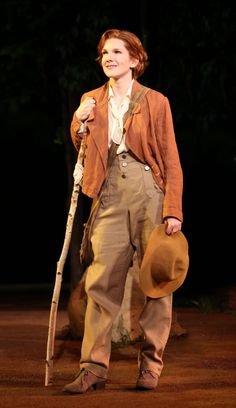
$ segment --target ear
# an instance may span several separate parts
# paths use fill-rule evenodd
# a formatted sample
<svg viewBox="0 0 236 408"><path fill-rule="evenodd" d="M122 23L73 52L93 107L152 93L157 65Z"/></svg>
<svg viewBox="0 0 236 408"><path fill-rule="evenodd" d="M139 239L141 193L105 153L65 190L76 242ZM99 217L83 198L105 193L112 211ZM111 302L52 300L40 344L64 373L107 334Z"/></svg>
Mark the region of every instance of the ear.
<svg viewBox="0 0 236 408"><path fill-rule="evenodd" d="M134 68L138 65L139 61L138 59L132 59L131 61L130 68Z"/></svg>

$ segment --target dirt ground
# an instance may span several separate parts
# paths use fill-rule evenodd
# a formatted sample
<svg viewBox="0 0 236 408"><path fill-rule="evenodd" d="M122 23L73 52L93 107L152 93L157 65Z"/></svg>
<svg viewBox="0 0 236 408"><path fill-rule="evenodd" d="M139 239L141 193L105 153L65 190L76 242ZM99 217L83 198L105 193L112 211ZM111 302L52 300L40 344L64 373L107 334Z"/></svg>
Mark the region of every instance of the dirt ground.
<svg viewBox="0 0 236 408"><path fill-rule="evenodd" d="M134 389L137 373L137 363L138 343L120 348L113 348L110 366L108 382L105 391L91 392L81 395L66 395L62 393L63 386L70 381L78 370L78 366L80 350L80 341L70 340L56 340L55 347L54 378L54 385L45 388L45 363L51 293L46 300L40 294L33 296L27 292L19 294L1 294L0 305L0 356L1 360L0 375L0 408L65 408L95 408L106 407L119 408L123 407L134 408L144 407L179 408L198 408L202 407L227 408L236 406L236 310L227 310L223 312L212 311L205 313L195 308L177 308L179 322L188 332L188 337L170 338L168 342L164 357L165 366L159 384L158 391L138 391ZM62 299L59 306L57 326L58 330L68 323L66 308L66 299Z"/></svg>

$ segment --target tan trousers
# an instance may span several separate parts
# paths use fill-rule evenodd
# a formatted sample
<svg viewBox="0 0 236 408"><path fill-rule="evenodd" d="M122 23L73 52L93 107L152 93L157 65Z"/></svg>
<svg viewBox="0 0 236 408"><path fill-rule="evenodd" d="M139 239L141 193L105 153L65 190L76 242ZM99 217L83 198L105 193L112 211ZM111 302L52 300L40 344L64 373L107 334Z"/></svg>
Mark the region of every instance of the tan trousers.
<svg viewBox="0 0 236 408"><path fill-rule="evenodd" d="M111 343L112 325L120 309L123 298L126 278L135 251L137 251L137 258L140 266L149 236L155 225L162 222L163 193L155 183L153 179L150 167L137 161L130 153L122 153L115 158L108 178L103 187L103 198L93 226L92 235L92 243L94 254L94 262L87 268L85 287L88 299L85 317L85 326L81 352L80 369L85 367L97 375L106 378L108 369L111 350ZM160 375L163 365L162 355L168 339L171 325L172 309L172 295L157 299L148 298L141 314L139 322L144 334L144 341L139 353L139 369L149 369Z"/></svg>

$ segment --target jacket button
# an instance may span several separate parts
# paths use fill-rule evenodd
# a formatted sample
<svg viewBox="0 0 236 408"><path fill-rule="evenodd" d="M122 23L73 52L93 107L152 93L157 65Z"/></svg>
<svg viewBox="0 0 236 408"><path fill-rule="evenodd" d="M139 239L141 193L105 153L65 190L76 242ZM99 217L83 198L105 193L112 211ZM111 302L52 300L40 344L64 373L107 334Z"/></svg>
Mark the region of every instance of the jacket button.
<svg viewBox="0 0 236 408"><path fill-rule="evenodd" d="M122 174L122 178L126 178L126 175L124 174Z"/></svg>
<svg viewBox="0 0 236 408"><path fill-rule="evenodd" d="M122 158L125 159L126 159L126 155L124 154L122 154Z"/></svg>
<svg viewBox="0 0 236 408"><path fill-rule="evenodd" d="M144 168L146 171L150 170L150 167L147 165L146 164Z"/></svg>

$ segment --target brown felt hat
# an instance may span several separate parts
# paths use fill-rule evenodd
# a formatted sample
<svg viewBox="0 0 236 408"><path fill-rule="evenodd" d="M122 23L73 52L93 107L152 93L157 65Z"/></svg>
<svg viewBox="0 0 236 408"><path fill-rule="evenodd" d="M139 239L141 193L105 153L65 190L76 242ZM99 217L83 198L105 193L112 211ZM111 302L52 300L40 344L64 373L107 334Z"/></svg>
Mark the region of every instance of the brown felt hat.
<svg viewBox="0 0 236 408"><path fill-rule="evenodd" d="M181 286L186 277L189 265L188 244L187 240L182 231L179 231L171 235L166 235L166 224L162 224L155 227L149 238L146 250L141 265L139 277L140 287L145 295L152 298L157 298L165 296L173 292Z"/></svg>

